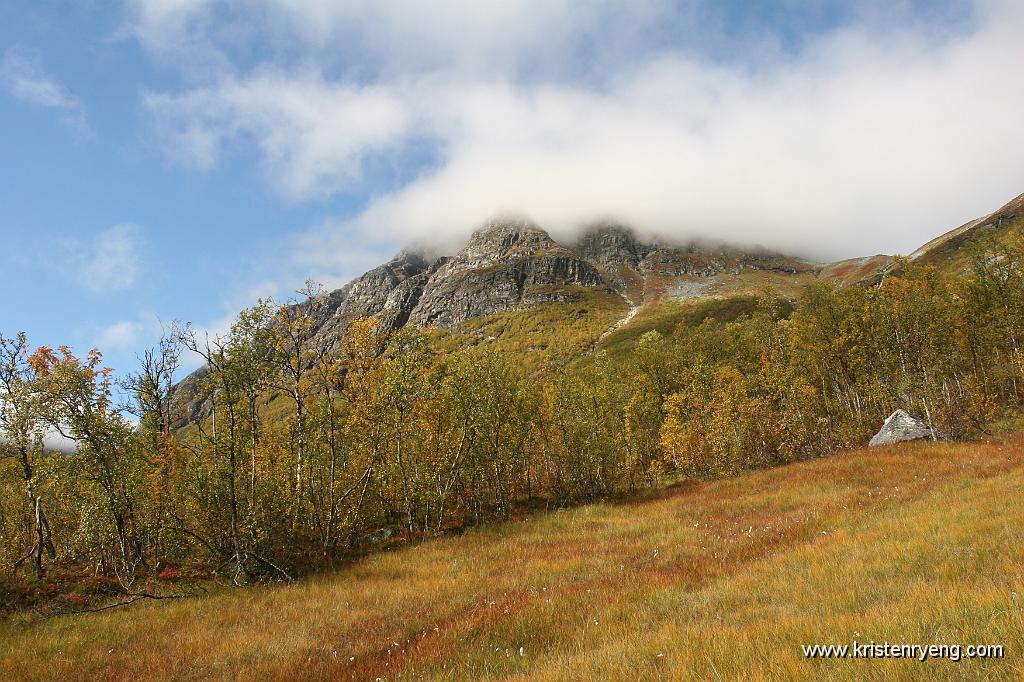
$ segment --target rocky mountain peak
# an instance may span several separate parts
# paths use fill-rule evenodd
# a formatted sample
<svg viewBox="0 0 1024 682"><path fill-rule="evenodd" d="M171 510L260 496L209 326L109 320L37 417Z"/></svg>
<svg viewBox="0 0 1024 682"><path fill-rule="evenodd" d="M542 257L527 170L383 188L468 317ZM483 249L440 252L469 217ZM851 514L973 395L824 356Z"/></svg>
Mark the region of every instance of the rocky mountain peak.
<svg viewBox="0 0 1024 682"><path fill-rule="evenodd" d="M649 245L642 243L631 228L613 223L602 223L593 226L581 234L575 246L575 251L585 259L609 267L626 266L634 268L654 249Z"/></svg>
<svg viewBox="0 0 1024 682"><path fill-rule="evenodd" d="M432 260L422 253L412 249L403 249L382 267L385 267L403 279L420 273L428 268Z"/></svg>
<svg viewBox="0 0 1024 682"><path fill-rule="evenodd" d="M547 232L531 221L524 219L494 219L484 224L474 231L469 240L469 245L494 245L508 247L519 243L548 242L552 241Z"/></svg>
<svg viewBox="0 0 1024 682"><path fill-rule="evenodd" d="M537 287L597 286L604 281L594 265L557 243L542 229L529 221L515 220L497 220L485 224L472 235L466 247L438 268L425 285L420 299L408 322L418 326L452 326L474 317L514 310L522 305L543 300L561 300L571 294L548 291L540 292Z"/></svg>
<svg viewBox="0 0 1024 682"><path fill-rule="evenodd" d="M383 328L420 327L454 327L475 318L520 310L537 304L579 301L589 287L618 291L632 308L663 296L678 300L749 293L767 287L789 287L816 279L847 285L875 284L891 267L892 257L880 256L821 265L754 247L695 240L687 244L640 239L629 227L609 222L592 225L568 249L554 241L547 232L528 220L504 219L487 222L472 234L465 247L452 256L439 256L428 247L409 248L329 294L316 323L318 335L335 340L352 319L365 315L376 316ZM963 248L977 232L1012 236L1024 234L1024 195L1017 196L997 211L939 237L912 255L950 267L962 261ZM200 420L209 414L210 403L196 403L193 399L203 368L183 380L177 388L188 407L186 422Z"/></svg>
<svg viewBox="0 0 1024 682"><path fill-rule="evenodd" d="M498 261L506 260L510 257L527 256L553 249L562 249L548 233L535 224L525 220L506 220L491 221L482 226L472 234L465 248L457 254L453 260L461 261L475 267Z"/></svg>

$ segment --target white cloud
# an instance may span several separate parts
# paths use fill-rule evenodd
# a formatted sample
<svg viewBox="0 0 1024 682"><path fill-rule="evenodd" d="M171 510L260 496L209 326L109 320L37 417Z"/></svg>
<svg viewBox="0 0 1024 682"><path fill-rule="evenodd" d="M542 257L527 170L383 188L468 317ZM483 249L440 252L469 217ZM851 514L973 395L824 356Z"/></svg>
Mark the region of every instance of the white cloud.
<svg viewBox="0 0 1024 682"><path fill-rule="evenodd" d="M23 48L13 47L7 49L0 60L0 84L13 96L29 104L56 109L62 111L62 122L76 133L84 137L94 137L94 132L88 123L80 102L77 97L58 81L43 71L37 53Z"/></svg>
<svg viewBox="0 0 1024 682"><path fill-rule="evenodd" d="M92 242L78 258L76 276L81 285L94 293L101 293L128 289L135 284L139 271L138 227L132 224L125 223L116 225L96 235Z"/></svg>
<svg viewBox="0 0 1024 682"><path fill-rule="evenodd" d="M201 88L179 95L145 94L144 105L153 116L159 141L172 160L207 169L216 164L226 144L250 141L258 146L273 176L287 170L280 180L284 193L298 197L339 190L360 178L362 160L372 154L382 154L398 148L414 130L412 124L413 111L390 88L362 87L329 83L314 74L291 78L269 72L243 81L228 79L215 87Z"/></svg>
<svg viewBox="0 0 1024 682"><path fill-rule="evenodd" d="M149 93L144 101L170 157L210 170L239 145L253 145L265 165L267 180L281 194L297 200L365 188L363 171L374 164L421 164L412 179L376 190L366 209L334 230L348 239L452 239L498 213L523 212L559 234L599 217L615 217L650 232L751 242L826 258L881 251L908 252L940 231L989 210L1024 189L1024 126L1019 125L1024 90L1015 86L1024 57L1024 12L1012 3L977 2L973 21L937 32L908 22L868 19L822 35L788 57L770 50L762 63L753 57L736 63L713 62L676 49L646 53L636 40L666 16L662 3L646 3L635 13L611 12L604 3L543 3L514 6L451 2L432 12L427 4L251 1L245 27L286 15L311 54L301 68L262 67L243 75L230 68L208 83L176 93ZM568 79L557 67L522 78L523 68L576 57L587 41L615 43L609 54L633 55L595 78ZM224 38L214 2L193 1L179 15L224 57L241 29ZM341 35L355 34L354 45L371 47L365 70L359 62L330 77L335 61L321 55Z"/></svg>
<svg viewBox="0 0 1024 682"><path fill-rule="evenodd" d="M138 310L134 317L124 319L105 325L92 328L81 337L87 347L99 349L105 356L130 357L156 342L162 334L170 328L151 310Z"/></svg>
<svg viewBox="0 0 1024 682"><path fill-rule="evenodd" d="M132 36L153 53L162 58L172 60L182 65L187 73L199 79L221 74L231 69L230 65L220 49L213 42L215 37L208 34L215 29L210 24L209 8L213 3L209 0L125 0L128 12L127 20L120 32L123 36Z"/></svg>
<svg viewBox="0 0 1024 682"><path fill-rule="evenodd" d="M669 0L635 0L627 4L595 0L518 0L514 2L465 0L171 0L128 0L127 30L154 54L178 61L190 76L199 80L235 72L229 53L242 46L258 45L262 53L275 50L295 52L295 48L321 62L340 63L361 79L454 69L469 73L526 71L561 62L567 51L585 50L594 67L602 67L608 59L622 60L639 51L643 39L649 41L700 14L699 1L689 8Z"/></svg>
<svg viewBox="0 0 1024 682"><path fill-rule="evenodd" d="M386 232L376 235L364 235L363 240L352 240L347 221L333 221L327 220L294 238L288 263L290 282L294 284L310 279L330 290L340 287L350 280L379 265L396 254L398 249L394 243L393 234Z"/></svg>
<svg viewBox="0 0 1024 682"><path fill-rule="evenodd" d="M100 329L97 336L98 340L97 347L105 351L137 348L144 328L140 322L128 320L115 323Z"/></svg>

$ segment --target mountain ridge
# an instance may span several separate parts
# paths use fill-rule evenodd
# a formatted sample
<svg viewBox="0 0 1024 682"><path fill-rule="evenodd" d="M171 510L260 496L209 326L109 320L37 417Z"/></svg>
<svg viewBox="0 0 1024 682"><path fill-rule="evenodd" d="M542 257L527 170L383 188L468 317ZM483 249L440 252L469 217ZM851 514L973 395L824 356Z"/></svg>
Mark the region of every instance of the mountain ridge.
<svg viewBox="0 0 1024 682"><path fill-rule="evenodd" d="M703 299L772 293L793 299L808 282L830 282L842 287L875 285L897 266L897 257L882 254L822 264L756 247L744 248L729 244L694 241L678 244L658 239L642 240L630 226L609 222L596 223L581 233L573 244L560 243L533 221L521 219L495 219L475 230L462 248L452 255L435 255L425 248L404 248L391 259L327 294L315 330L318 337L337 337L352 320L374 315L387 332L405 327L453 329L475 319L501 314L511 314L543 304L576 302L599 290L620 295L624 313L604 333L596 335L588 346L592 351L610 332L628 325L642 307L668 300L695 302ZM994 212L933 238L907 258L915 262L963 270L968 246L990 235L1024 234L1024 193ZM185 423L203 418L207 410L190 399L204 370L200 367L177 385L187 406Z"/></svg>
<svg viewBox="0 0 1024 682"><path fill-rule="evenodd" d="M559 299L557 293L542 297L530 296L530 286L603 286L626 295L631 288L643 289L636 303L643 305L661 297L696 298L707 295L736 293L734 288L716 292L714 285L722 285L721 276L737 277L746 272L770 273L778 278L801 275L842 285L875 283L890 270L897 257L884 254L820 263L762 248L696 241L681 243L658 239L641 239L633 228L616 222L595 223L585 230L570 245L557 242L538 224L522 219L495 219L475 230L462 249L450 256L431 257L414 249L405 249L388 262L361 275L330 295L337 297L337 317L343 320L358 315L378 315L386 329L407 325L448 328L477 317ZM1019 232L1024 214L1024 193L994 212L939 235L906 256L911 261L941 266L955 260L950 252L958 253L982 233L1013 226ZM694 295L676 295L683 290L699 292Z"/></svg>

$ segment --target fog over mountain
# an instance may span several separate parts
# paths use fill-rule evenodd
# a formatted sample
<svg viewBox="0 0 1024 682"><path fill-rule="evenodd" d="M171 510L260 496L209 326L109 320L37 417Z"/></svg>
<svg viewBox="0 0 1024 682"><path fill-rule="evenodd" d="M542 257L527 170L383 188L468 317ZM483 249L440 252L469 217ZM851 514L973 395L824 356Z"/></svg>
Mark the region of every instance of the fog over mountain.
<svg viewBox="0 0 1024 682"><path fill-rule="evenodd" d="M253 148L270 189L293 202L370 191L358 209L326 217L314 233L321 249L298 256L312 268L330 268L353 242L460 241L494 215L525 215L564 240L582 225L606 218L630 224L643 233L753 243L822 260L880 252L907 252L938 232L981 213L1016 193L1024 173L1024 127L1019 125L1024 89L1019 88L1024 9L1011 2L953 3L919 16L903 4L867 3L859 12L811 17L822 24L796 39L754 27L727 39L706 37L697 27L712 12L699 2L682 9L655 2L615 11L597 3L530 3L506 12L471 11L458 2L426 6L336 8L328 3L251 2L253 16L225 15L220 3L196 0L156 15L157 3L138 2L133 29L148 48L186 69L201 57L209 70L180 91L148 92L143 100L156 138L169 161L212 171L227 158ZM270 36L289 45L301 57L240 68L235 57L248 42ZM174 31L188 27L193 44L188 52L175 47ZM677 41L665 40L662 25L680 31Z"/></svg>

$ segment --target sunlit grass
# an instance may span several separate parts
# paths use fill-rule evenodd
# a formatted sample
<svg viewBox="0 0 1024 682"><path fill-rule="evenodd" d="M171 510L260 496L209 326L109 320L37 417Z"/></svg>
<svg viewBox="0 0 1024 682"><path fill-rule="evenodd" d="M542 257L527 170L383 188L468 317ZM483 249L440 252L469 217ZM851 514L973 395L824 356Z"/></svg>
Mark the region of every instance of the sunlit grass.
<svg viewBox="0 0 1024 682"><path fill-rule="evenodd" d="M637 340L647 332L656 331L665 336L670 336L680 327L687 329L697 327L706 319L712 319L721 322L729 322L754 312L758 304L758 299L753 296L734 296L727 298L705 298L687 301L664 299L643 306L630 324L611 333L601 342L601 347L614 357L624 357L635 347Z"/></svg>
<svg viewBox="0 0 1024 682"><path fill-rule="evenodd" d="M572 301L535 304L513 312L496 314L472 319L455 328L438 333L437 344L439 348L451 351L483 344L491 351L515 357L529 372L542 370L571 358L575 358L586 352L600 336L627 312L628 306L620 295L607 289L592 287L538 287L530 288L531 295L558 294L569 297Z"/></svg>
<svg viewBox="0 0 1024 682"><path fill-rule="evenodd" d="M1024 514L1019 503L1024 486L1024 447L1019 439L999 444L922 444L850 453L705 484L690 484L651 495L642 500L558 511L370 557L348 569L294 585L229 591L196 600L148 604L95 615L47 620L23 615L0 625L4 679L269 678L302 679L446 678L601 679L885 679L1017 677L1024 630ZM988 661L806 661L800 654L801 643L848 643L854 639L913 643L1002 643L1007 658Z"/></svg>

